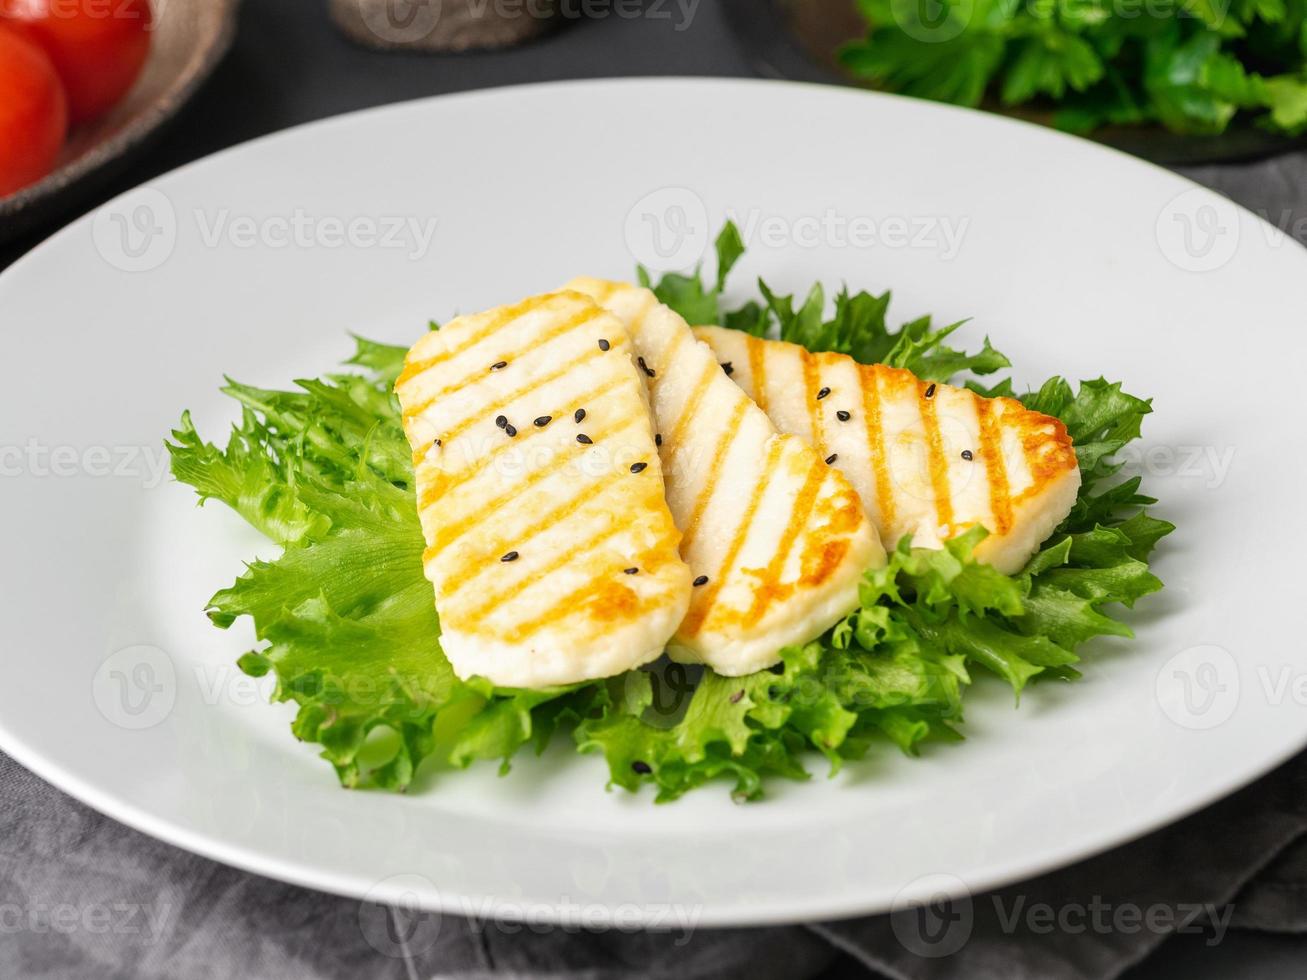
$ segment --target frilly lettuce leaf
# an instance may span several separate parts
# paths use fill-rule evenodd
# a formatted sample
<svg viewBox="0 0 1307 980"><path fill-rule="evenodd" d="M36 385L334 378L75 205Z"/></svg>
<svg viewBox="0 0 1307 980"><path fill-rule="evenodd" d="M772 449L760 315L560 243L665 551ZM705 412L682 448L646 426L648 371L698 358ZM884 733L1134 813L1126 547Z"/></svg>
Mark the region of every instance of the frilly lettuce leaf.
<svg viewBox="0 0 1307 980"><path fill-rule="evenodd" d="M298 705L293 735L318 747L345 786L403 790L479 760L507 762L524 747L540 751L557 735L570 732L579 751L604 754L611 784L631 791L649 783L664 802L712 781L728 781L737 800L756 800L770 778L807 779L806 759L820 752L832 772L881 743L915 756L928 744L961 739L963 697L978 666L1004 680L1018 697L1033 681L1079 677L1082 645L1097 637L1130 637L1117 612L1162 587L1147 565L1151 551L1173 526L1146 513L1138 477L1118 482L1115 454L1136 437L1152 405L1101 379L1073 388L1059 377L1020 397L1006 379L982 392L1014 397L1065 422L1075 441L1084 479L1074 511L1019 575L1006 576L974 560L973 550L986 533L980 527L935 551L900 543L885 568L867 572L856 610L814 642L784 650L777 668L737 679L665 662L595 683L538 691L497 689L482 679L458 680L442 652L430 585L423 576L411 461L392 390L406 350L357 338L349 372L298 382L294 391L272 391L229 382L223 390L243 408L224 449L203 440L186 414L169 444L175 478L194 487L202 501L222 500L283 550L275 559L252 561L240 579L211 598L208 615L221 629L250 616L260 645L238 661L246 673L276 676L275 699ZM717 240L718 275L706 284L699 274L663 276L654 290L694 323L716 323L901 366L935 380L992 373L1009 363L987 343L971 355L945 345L960 325L935 330L925 318L891 331L886 319L890 296L840 291L828 320L820 286L798 306L760 283L761 299L730 310L722 300L727 277L744 250L739 233L729 224Z"/></svg>
<svg viewBox="0 0 1307 980"><path fill-rule="evenodd" d="M866 363L881 362L908 369L926 380L945 381L964 371L983 376L1011 365L985 338L981 351L967 354L942 343L966 321L935 329L929 316L909 321L896 330L890 329L887 318L892 294L850 293L845 286L835 295L833 316L825 318L826 292L820 283L814 284L797 308L794 295L779 296L760 278L757 285L764 302L751 301L731 311L722 303L727 279L746 249L736 226L728 220L716 240L717 272L712 284L705 283L698 268L690 275L671 272L655 283L644 268L638 270L639 281L694 326L719 325L799 344L813 351L837 351Z"/></svg>

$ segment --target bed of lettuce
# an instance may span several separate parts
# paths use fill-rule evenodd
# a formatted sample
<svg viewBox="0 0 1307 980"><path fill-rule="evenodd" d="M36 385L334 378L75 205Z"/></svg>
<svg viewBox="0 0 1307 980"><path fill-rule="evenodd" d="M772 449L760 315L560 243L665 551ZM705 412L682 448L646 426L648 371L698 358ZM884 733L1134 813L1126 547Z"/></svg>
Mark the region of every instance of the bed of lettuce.
<svg viewBox="0 0 1307 980"><path fill-rule="evenodd" d="M293 735L317 746L345 786L405 791L481 760L498 761L505 773L514 754L570 736L578 751L604 754L612 783L632 791L651 783L660 802L714 780L731 786L735 800L757 800L770 776L806 780L815 751L827 757L831 771L884 745L915 756L926 743L961 739L963 696L980 667L1020 692L1032 683L1079 678L1079 646L1097 636L1130 637L1119 611L1162 586L1148 568L1148 555L1173 526L1148 514L1138 478L1122 479L1114 455L1138 435L1151 404L1102 379L1071 385L1059 377L1020 397L1029 407L1062 418L1074 439L1085 481L1074 511L1020 574L1008 577L971 559L980 528L938 551L901 547L862 583L859 608L816 642L784 650L778 667L734 680L664 662L605 681L541 691L508 690L455 677L440 648L430 585L423 577L410 452L391 390L406 349L359 339L346 370L275 392L230 381L223 390L242 406L225 448L205 441L185 414L169 445L174 476L207 500L223 501L278 547L281 557L251 562L241 578L212 597L207 615L220 628L250 616L260 645L238 661L246 674L275 676L275 699L297 705ZM986 339L980 352L965 353L948 346L958 323L937 329L928 317L889 328L889 294L839 292L831 316L820 285L802 299L777 295L760 281L760 299L737 309L722 307L723 287L744 246L730 224L717 239L717 277L668 275L650 286L692 323L715 323L906 368L939 382L965 374L979 391L1013 395L1011 383L979 384L1010 364Z"/></svg>
<svg viewBox="0 0 1307 980"><path fill-rule="evenodd" d="M868 29L866 37L843 47L839 59L849 72L880 87L909 95L973 106L991 98L1003 106L1054 109L1053 121L1058 127L1083 134L1103 126L1159 125L1179 134L1215 135L1241 120L1291 138L1307 132L1307 3L1302 0L1069 0L943 0L927 9L913 0L855 0Z"/></svg>

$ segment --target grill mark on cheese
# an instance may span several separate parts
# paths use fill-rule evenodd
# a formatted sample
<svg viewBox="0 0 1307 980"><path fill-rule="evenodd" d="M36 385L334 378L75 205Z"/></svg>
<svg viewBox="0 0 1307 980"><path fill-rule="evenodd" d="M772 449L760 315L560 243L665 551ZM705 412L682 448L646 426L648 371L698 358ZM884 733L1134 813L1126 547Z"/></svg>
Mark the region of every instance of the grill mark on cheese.
<svg viewBox="0 0 1307 980"><path fill-rule="evenodd" d="M591 361L605 355L595 347L570 363L562 366L518 389L488 406L478 414L470 416L445 433L443 438L447 443L458 437L486 417L493 417L513 403Z"/></svg>
<svg viewBox="0 0 1307 980"><path fill-rule="evenodd" d="M472 605L458 607L457 614L467 620L477 620L496 607L511 602L513 598L579 557L595 551L607 541L630 530L618 522L598 527L585 537L572 543L568 548L554 554L548 562L505 588L481 591ZM446 574L451 579L487 562L487 557L477 556L459 569L451 569ZM607 564L615 572L626 566L629 560L626 556L614 556ZM518 540L528 542L531 536L519 535ZM444 597L447 601L454 593L449 593ZM636 506L647 506L642 500ZM589 500L600 500L592 495Z"/></svg>
<svg viewBox="0 0 1307 980"><path fill-rule="evenodd" d="M692 595L691 608L679 631L681 635L693 636L697 634L714 607L718 596L735 564L744 544L766 490L769 486L776 470L783 441L773 436L770 442L762 473L754 485L749 502L734 530L732 538L717 572L712 578L707 588Z"/></svg>
<svg viewBox="0 0 1307 980"><path fill-rule="evenodd" d="M882 528L892 526L895 516L895 497L888 467L879 390L879 376L875 367L859 365L863 407L870 464L872 468Z"/></svg>
<svg viewBox="0 0 1307 980"><path fill-rule="evenodd" d="M1018 426L1021 445L1031 479L1031 484L1015 498L1014 503L1018 505L1030 497L1039 493L1044 483L1058 473L1078 465L1065 425L1055 417L1041 416L1038 423L1028 420ZM1041 433L1040 429L1051 429L1051 435ZM1023 408L1018 401L1013 403L1018 411Z"/></svg>
<svg viewBox="0 0 1307 980"><path fill-rule="evenodd" d="M993 416L991 400L972 395L979 421L980 449L988 480L991 515L995 526L991 530L998 534L1008 534L1013 524L1012 501L1005 459L1003 455L998 421Z"/></svg>
<svg viewBox="0 0 1307 980"><path fill-rule="evenodd" d="M789 521L771 561L763 572L747 618L753 619L763 615L777 597L780 577L800 533L808 524L815 509L819 493L828 472L823 466L813 465L808 472L794 504Z"/></svg>
<svg viewBox="0 0 1307 980"><path fill-rule="evenodd" d="M950 535L954 524L948 473L948 461L943 446L936 409L936 399L925 395L926 391L938 387L937 383L917 380L919 412L926 436L928 473L932 489L938 527L949 529Z"/></svg>
<svg viewBox="0 0 1307 980"><path fill-rule="evenodd" d="M690 424L719 369L715 362L707 362L703 372L691 394L687 399L669 437L674 455L682 445L687 429Z"/></svg>
<svg viewBox="0 0 1307 980"><path fill-rule="evenodd" d="M487 455L472 460L468 466L452 471L441 470L431 476L431 482L425 489L421 497L421 503L424 507L436 503L448 493L454 491L484 470L502 456L512 452L523 452L537 442L553 441L556 437L545 429L534 428L523 433L523 438L515 440L504 439L497 448ZM554 417L561 417L575 404L582 403L593 404L630 382L628 378L617 376L578 398L569 398L567 402L556 407L548 414ZM629 417L614 419L605 415L609 430L630 421ZM425 451L419 458L425 459Z"/></svg>
<svg viewBox="0 0 1307 980"><path fill-rule="evenodd" d="M700 522L715 492L730 446L749 407L748 399L739 399L715 446L714 456L705 482L696 497L687 525L683 530L683 553L689 552ZM711 363L710 367L717 369L716 363Z"/></svg>
<svg viewBox="0 0 1307 980"><path fill-rule="evenodd" d="M800 356L805 389L805 397L811 430L811 444L816 447L824 446L824 436L821 418L821 408L817 395L821 387L821 383L816 361L812 354L804 348L800 348Z"/></svg>
<svg viewBox="0 0 1307 980"><path fill-rule="evenodd" d="M428 550L435 555L466 533L475 525L484 520L496 509L554 474L562 465L588 452L590 447L571 442L555 459L556 466L552 469L540 468L532 471L526 478L510 487L503 493L485 502L477 509L454 522L442 524ZM620 435L633 425L633 421L629 419L622 425L613 427L601 433L601 438ZM594 487L587 482L581 493L591 493ZM634 424L639 424L644 419L635 419Z"/></svg>
<svg viewBox="0 0 1307 980"><path fill-rule="evenodd" d="M665 350L663 356L664 367L655 372L655 377L646 379L647 387L652 395L669 376L672 372L670 368L674 365L685 337L684 333L678 333Z"/></svg>
<svg viewBox="0 0 1307 980"><path fill-rule="evenodd" d="M624 324L580 293L565 291L450 322L443 336L421 339L406 358L405 379L395 385L411 447L425 544L422 559L446 632L446 651L459 677L483 674L502 686L569 684L639 667L660 652L689 607L690 575L676 548L681 537L665 501L659 459L650 433L645 380L636 373ZM547 423L587 413L586 428ZM509 369L482 382L482 367L490 374L500 367Z"/></svg>
<svg viewBox="0 0 1307 980"><path fill-rule="evenodd" d="M506 353L515 360L519 360L548 343L585 326L596 319L601 315L601 311L594 309L584 309L573 316L556 324L549 330L533 337L530 343L525 346ZM421 403L413 407L412 412L419 415L437 401L457 392L469 384L481 379L485 376L485 370L479 366L470 373L425 397Z"/></svg>
<svg viewBox="0 0 1307 980"><path fill-rule="evenodd" d="M605 301L613 294L619 284L612 281L595 280L591 286L592 292L592 297L598 305L603 306Z"/></svg>
<svg viewBox="0 0 1307 980"><path fill-rule="evenodd" d="M672 658L705 662L726 676L743 674L774 663L777 648L821 632L842 603L856 604L856 585L864 567L884 559L855 493L838 471L825 465L803 438L779 437L744 392L776 405L800 394L797 390L767 391L766 346L738 337L720 353L699 348L697 339L674 311L657 308L649 294L631 295L635 287L580 278L567 286L610 304L637 338L634 347L658 373L646 383L653 392L670 493L678 505L674 516L681 530L681 557L690 564L693 577L689 616L681 623ZM823 507L819 493L806 518L793 516L795 496L810 478L820 482L812 470L819 469L828 486L845 485L847 520ZM761 566L773 561L772 540L792 523L796 522L787 556L776 563L776 577L798 576L773 582L770 613L762 622L745 619L765 583ZM743 482L729 478L729 465L747 459L750 477ZM763 535L762 520L774 501L777 508L776 526ZM733 360L738 370L728 377L720 362ZM669 375L676 379L668 389L656 387Z"/></svg>
<svg viewBox="0 0 1307 980"><path fill-rule="evenodd" d="M588 486L582 492L566 500L543 515L538 520L524 528L515 537L516 542L530 541L539 533L554 524L576 514L594 500L604 498L604 492L610 487L603 487L598 495L594 487ZM506 542L497 537L484 542L476 555L470 555L459 570L452 570L445 577L452 579L455 571L466 572L479 562L489 563L490 559L503 552ZM429 546L422 554L422 564L428 564L438 558L452 541L441 547ZM440 593L440 598L456 595L474 576L455 582L449 590Z"/></svg>
<svg viewBox="0 0 1307 980"><path fill-rule="evenodd" d="M426 370L475 346L510 322L543 307L552 300L557 300L557 296L546 295L534 297L513 305L504 307L456 347L443 351L424 360L406 363L396 382L396 387L402 386Z"/></svg>
<svg viewBox="0 0 1307 980"><path fill-rule="evenodd" d="M829 406L849 410L862 406L864 436L848 431L858 447L845 441L820 418L825 430L812 441L824 457L838 451L827 439L843 447L833 466L859 477L866 511L873 515L887 546L893 546L901 534L915 530L922 533L933 520L940 537L949 538L979 523L992 532L979 551L1007 564L1026 527L1057 519L1043 501L1066 501L1068 487L1079 482L1076 454L1063 422L1031 410L1012 398L985 398L963 389L937 383L933 399L924 398L931 384L919 381L908 371L883 365L858 365L849 358L849 368L856 366L862 393L844 392L845 403ZM732 379L751 396L758 364L773 356L797 372L808 364L802 348L786 342L738 337L708 326L698 333L723 358L747 345L752 376ZM812 416L814 382L805 374L803 381L772 393L771 402L786 431L805 437ZM825 384L830 385L846 354L825 353L814 355ZM955 421L970 433L966 444L950 442ZM964 490L968 479L982 479L982 466L986 486ZM900 462L915 469L896 472ZM971 451L972 460L961 456L963 449Z"/></svg>
<svg viewBox="0 0 1307 980"><path fill-rule="evenodd" d="M627 325L628 334L634 339L638 336L649 313L660 304L655 295L650 292L644 299L644 307L634 314Z"/></svg>
<svg viewBox="0 0 1307 980"><path fill-rule="evenodd" d="M766 349L762 339L748 334L746 341L752 386L751 395L758 406L763 412L767 413L766 372L765 363Z"/></svg>
<svg viewBox="0 0 1307 980"><path fill-rule="evenodd" d="M508 633L506 639L510 642L518 642L541 628L561 620L582 610L582 604L589 594L593 593L598 597L612 597L629 603L633 597L635 609L639 608L641 600L637 593L615 577L610 580L588 582L558 599L555 603L532 618L516 625ZM660 540L633 559L638 565L649 566L648 558L666 549L675 547L675 536L672 534ZM660 600L661 596L650 596L645 602ZM614 571L620 567L614 564Z"/></svg>

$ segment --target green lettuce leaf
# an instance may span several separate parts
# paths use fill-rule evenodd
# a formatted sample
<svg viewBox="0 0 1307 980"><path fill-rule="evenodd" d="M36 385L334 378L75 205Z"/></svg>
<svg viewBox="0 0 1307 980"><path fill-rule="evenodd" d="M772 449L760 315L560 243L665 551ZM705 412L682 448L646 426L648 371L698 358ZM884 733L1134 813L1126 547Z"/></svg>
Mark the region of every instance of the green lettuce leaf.
<svg viewBox="0 0 1307 980"><path fill-rule="evenodd" d="M439 624L421 565L423 543L412 490L411 459L390 390L406 350L360 340L351 362L370 373L299 382L299 392L266 391L231 382L224 390L244 407L225 450L203 441L186 415L169 446L175 478L195 486L202 500L222 500L284 550L276 560L251 562L242 578L210 600L209 617L222 629L249 615L264 646L242 658L239 665L253 676L276 675L275 700L293 702L300 708L292 730L300 740L317 744L345 786L406 790L428 756L458 768L478 759L506 760L533 739L533 710L575 692L560 690L534 692L500 691L481 681L459 682L439 647Z"/></svg>
<svg viewBox="0 0 1307 980"><path fill-rule="evenodd" d="M579 751L604 755L611 785L633 791L650 784L658 801L672 800L710 782L728 782L737 801L759 799L770 778L809 779L806 760L819 753L833 773L881 745L913 755L961 737L963 698L979 666L1021 694L1034 682L1078 678L1085 644L1095 638L1131 636L1119 612L1162 586L1147 566L1150 554L1173 525L1149 515L1138 477L1119 481L1119 453L1140 431L1151 404L1100 378L1074 387L1059 377L1020 397L1030 407L1062 419L1076 442L1084 486L1071 514L1021 573L1009 577L973 560L980 527L934 551L900 542L885 567L866 573L857 608L820 639L782 651L778 667L739 679L665 662L602 681L541 691L498 689L482 679L458 680L440 648L440 625L422 567L423 540L416 514L411 457L392 392L406 349L358 339L348 370L277 392L231 382L223 389L242 409L224 448L204 441L186 414L169 443L175 478L194 487L201 502L221 500L281 549L275 558L251 561L238 581L214 594L207 613L220 629L249 616L260 645L238 661L247 674L275 676L275 699L298 706L291 733L317 748L345 786L404 791L482 759L507 764L524 747L540 753L556 736L571 735ZM987 341L973 354L947 346L960 324L934 329L925 317L891 330L885 320L891 295L839 291L827 318L824 290L815 286L800 305L760 284L760 298L733 309L722 301L728 276L744 251L738 232L729 224L718 238L716 276L670 275L650 285L692 322L720 324L901 366L936 380L995 372L1008 363ZM1006 378L981 392L1018 397Z"/></svg>
<svg viewBox="0 0 1307 980"><path fill-rule="evenodd" d="M968 105L1020 106L1040 115L1051 111L1058 127L1085 133L1098 127L1158 124L1180 134L1217 135L1241 120L1292 137L1307 129L1307 43L1307 5L1297 0L1191 0L1143 12L1132 6L1063 2L1020 4L991 0L945 0L924 8L914 0L856 0L867 33L839 50L839 59L846 72L877 87L919 97Z"/></svg>

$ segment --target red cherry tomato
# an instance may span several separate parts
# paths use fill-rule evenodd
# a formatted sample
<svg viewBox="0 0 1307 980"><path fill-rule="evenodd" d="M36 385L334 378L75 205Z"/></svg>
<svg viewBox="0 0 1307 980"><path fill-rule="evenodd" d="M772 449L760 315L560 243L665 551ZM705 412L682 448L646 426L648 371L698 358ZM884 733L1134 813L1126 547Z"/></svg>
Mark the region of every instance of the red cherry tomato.
<svg viewBox="0 0 1307 980"><path fill-rule="evenodd" d="M149 0L0 0L0 16L41 45L52 59L67 93L71 122L85 122L104 114L122 99L138 77L149 53L152 16Z"/></svg>
<svg viewBox="0 0 1307 980"><path fill-rule="evenodd" d="M67 126L67 108L65 96L54 66L43 50L24 37L0 24L0 197L4 197L42 178L53 169L66 134Z"/></svg>

